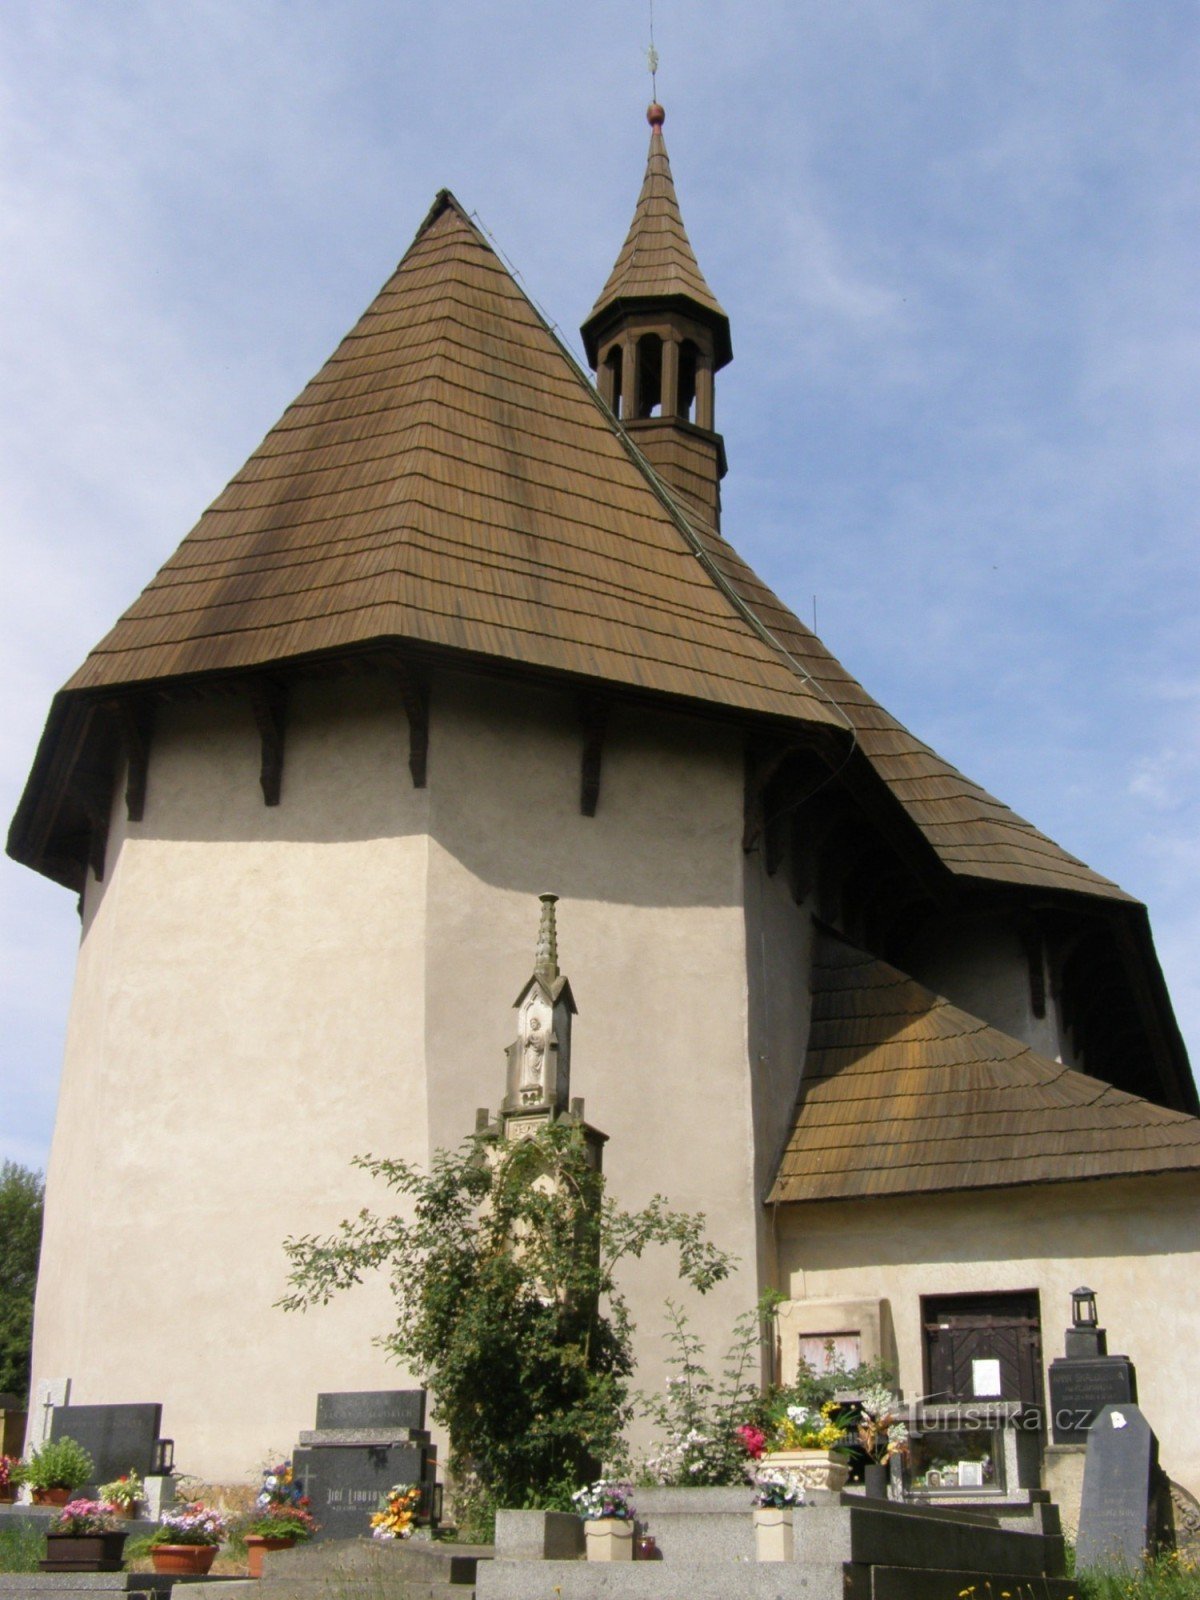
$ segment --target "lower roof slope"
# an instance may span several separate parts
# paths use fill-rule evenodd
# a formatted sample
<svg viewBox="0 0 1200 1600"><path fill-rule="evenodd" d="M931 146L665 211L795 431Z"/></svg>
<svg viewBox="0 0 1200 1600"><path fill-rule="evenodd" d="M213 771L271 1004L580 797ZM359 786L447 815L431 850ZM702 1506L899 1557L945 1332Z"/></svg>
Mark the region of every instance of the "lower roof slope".
<svg viewBox="0 0 1200 1600"><path fill-rule="evenodd" d="M822 931L814 950L812 1027L799 1100L770 1199L779 1202L857 1199L1200 1169L1200 1118L1146 1101L1039 1055L883 962Z"/></svg>

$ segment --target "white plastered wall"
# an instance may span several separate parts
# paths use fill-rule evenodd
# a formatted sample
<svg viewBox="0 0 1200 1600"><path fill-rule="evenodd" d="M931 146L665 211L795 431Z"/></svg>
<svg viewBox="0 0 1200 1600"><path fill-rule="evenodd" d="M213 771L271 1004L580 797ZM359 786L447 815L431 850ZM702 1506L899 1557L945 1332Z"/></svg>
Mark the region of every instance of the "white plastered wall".
<svg viewBox="0 0 1200 1600"><path fill-rule="evenodd" d="M716 1347L757 1294L758 1209L748 1068L741 738L698 721L615 709L606 739L597 816L579 813L581 734L575 697L444 674L433 683L428 788L412 789L404 710L385 684L345 678L295 692L289 709L281 805L265 807L258 784L259 743L247 703L236 698L164 709L152 744L145 820L129 825L116 798L104 884L90 883L52 1159L35 1339L35 1379L71 1377L76 1403L161 1400L180 1469L222 1482L250 1475L267 1451L291 1449L323 1389L395 1387L407 1381L369 1341L391 1321L386 1287L376 1282L301 1318L273 1308L285 1287L284 1236L325 1229L388 1195L349 1162L364 1151L421 1160L470 1134L477 1105L498 1106L515 996L532 968L539 890L560 894L560 954L577 999L572 1093L586 1097L588 1119L611 1136L604 1161L617 1198L634 1206L663 1191L677 1208L707 1211L714 1238L743 1262L736 1280L693 1304L695 1328ZM625 1273L649 1386L662 1381L662 1303L674 1270L656 1254Z"/></svg>
<svg viewBox="0 0 1200 1600"><path fill-rule="evenodd" d="M1200 1447L1192 1420L1200 1407L1200 1382L1191 1353L1195 1344L1195 1286L1200 1280L1200 1177L1191 1173L1155 1177L780 1208L780 1267L785 1291L799 1309L809 1301L882 1302L894 1333L899 1382L908 1397L919 1395L924 1387L920 1298L927 1295L1038 1290L1045 1364L1062 1352L1073 1289L1084 1283L1095 1289L1111 1352L1129 1355L1137 1369L1140 1405L1160 1440L1162 1465L1191 1492L1200 1494Z"/></svg>

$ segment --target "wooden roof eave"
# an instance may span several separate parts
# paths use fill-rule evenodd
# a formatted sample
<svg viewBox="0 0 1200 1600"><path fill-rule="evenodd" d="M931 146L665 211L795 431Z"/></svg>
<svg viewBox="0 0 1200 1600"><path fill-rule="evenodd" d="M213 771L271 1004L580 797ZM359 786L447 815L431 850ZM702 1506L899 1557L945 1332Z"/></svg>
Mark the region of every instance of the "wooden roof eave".
<svg viewBox="0 0 1200 1600"><path fill-rule="evenodd" d="M892 1204L909 1199L919 1200L947 1194L999 1193L1069 1185L1075 1187L1086 1184L1124 1182L1200 1174L1200 1157L1193 1165L1181 1165L1108 1173L1047 1175L1017 1181L964 1184L935 1183L926 1188L916 1188L899 1193L889 1190L853 1195L829 1194L806 1196L802 1198L786 1198L775 1194L781 1183L775 1178L762 1203L774 1209L838 1205Z"/></svg>

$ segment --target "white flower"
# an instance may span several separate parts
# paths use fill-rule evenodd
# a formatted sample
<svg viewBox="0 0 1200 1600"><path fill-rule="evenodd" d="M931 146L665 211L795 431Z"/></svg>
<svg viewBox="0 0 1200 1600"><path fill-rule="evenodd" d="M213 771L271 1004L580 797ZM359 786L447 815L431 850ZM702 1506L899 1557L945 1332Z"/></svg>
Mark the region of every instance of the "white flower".
<svg viewBox="0 0 1200 1600"><path fill-rule="evenodd" d="M803 1425L810 1415L808 1408L797 1405L792 1405L787 1408L787 1416L789 1420L798 1426Z"/></svg>

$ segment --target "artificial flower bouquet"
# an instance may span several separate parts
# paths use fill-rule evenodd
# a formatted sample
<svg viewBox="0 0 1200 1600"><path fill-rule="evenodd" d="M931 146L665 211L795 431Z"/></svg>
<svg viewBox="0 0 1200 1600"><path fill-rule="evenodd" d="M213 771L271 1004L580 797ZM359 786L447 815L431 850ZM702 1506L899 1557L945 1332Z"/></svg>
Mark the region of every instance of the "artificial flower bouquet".
<svg viewBox="0 0 1200 1600"><path fill-rule="evenodd" d="M846 1417L848 1407L829 1400L819 1410L795 1404L787 1405L782 1416L775 1423L768 1447L771 1450L821 1449L830 1450L845 1442Z"/></svg>
<svg viewBox="0 0 1200 1600"><path fill-rule="evenodd" d="M897 1418L896 1409L900 1403L897 1396L883 1385L862 1390L857 1396L859 1415L855 1426L859 1446L872 1464L884 1465L895 1455L907 1452L909 1435L906 1424Z"/></svg>
<svg viewBox="0 0 1200 1600"><path fill-rule="evenodd" d="M394 1485L387 1491L380 1504L380 1508L371 1518L372 1537L381 1540L406 1539L411 1537L421 1497L419 1485Z"/></svg>
<svg viewBox="0 0 1200 1600"><path fill-rule="evenodd" d="M300 1541L311 1539L320 1528L310 1513L310 1500L303 1492L302 1484L296 1479L290 1459L271 1463L264 1468L261 1489L255 1500L254 1516L241 1529L243 1534L257 1537L290 1538Z"/></svg>
<svg viewBox="0 0 1200 1600"><path fill-rule="evenodd" d="M624 1481L599 1480L573 1493L572 1499L579 1515L588 1521L607 1520L633 1521L636 1514L632 1496L632 1485Z"/></svg>
<svg viewBox="0 0 1200 1600"><path fill-rule="evenodd" d="M118 1531L110 1503L104 1500L91 1500L82 1498L68 1502L51 1521L48 1531L51 1536L91 1536Z"/></svg>
<svg viewBox="0 0 1200 1600"><path fill-rule="evenodd" d="M805 1490L800 1480L794 1472L780 1468L769 1467L758 1470L753 1477L754 1505L762 1508L789 1509L805 1504Z"/></svg>
<svg viewBox="0 0 1200 1600"><path fill-rule="evenodd" d="M150 1545L205 1545L220 1546L228 1531L228 1519L219 1512L198 1502L193 1502L163 1513L158 1526L150 1537Z"/></svg>
<svg viewBox="0 0 1200 1600"><path fill-rule="evenodd" d="M136 1471L131 1468L127 1473L121 1475L116 1479L99 1487L98 1494L100 1499L130 1515L145 1496L144 1482Z"/></svg>

